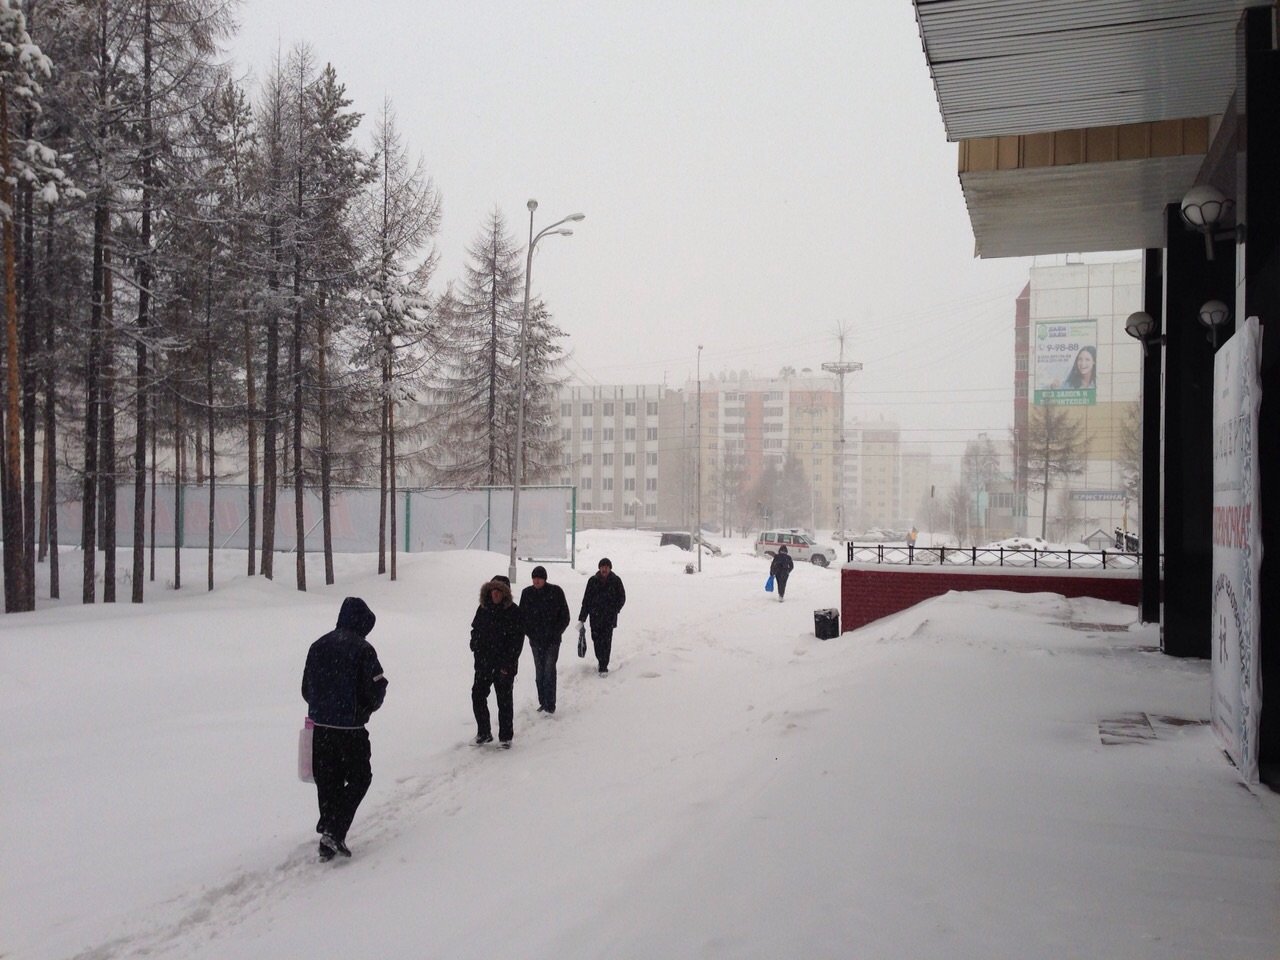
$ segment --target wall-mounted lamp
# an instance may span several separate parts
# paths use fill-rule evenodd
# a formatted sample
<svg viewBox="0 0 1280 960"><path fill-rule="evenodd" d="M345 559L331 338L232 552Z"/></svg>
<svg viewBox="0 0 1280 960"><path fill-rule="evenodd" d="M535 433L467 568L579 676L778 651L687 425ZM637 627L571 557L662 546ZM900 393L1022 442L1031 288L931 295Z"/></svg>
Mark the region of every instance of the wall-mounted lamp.
<svg viewBox="0 0 1280 960"><path fill-rule="evenodd" d="M1230 320L1231 314L1230 309L1227 304L1219 300L1211 300L1203 304L1200 308L1198 316L1200 322L1209 329L1209 339L1215 351L1218 346L1218 328Z"/></svg>
<svg viewBox="0 0 1280 960"><path fill-rule="evenodd" d="M1181 201L1181 215L1187 226L1203 234L1205 238L1206 256L1209 261L1214 259L1213 241L1215 237L1215 232L1233 216L1235 205L1234 200L1226 197L1212 185L1202 184L1191 188Z"/></svg>
<svg viewBox="0 0 1280 960"><path fill-rule="evenodd" d="M1148 353L1149 345L1163 345L1165 341L1165 336L1152 336L1156 326L1154 318L1148 313L1144 311L1131 313L1126 320L1124 329L1127 334L1140 342L1145 357Z"/></svg>

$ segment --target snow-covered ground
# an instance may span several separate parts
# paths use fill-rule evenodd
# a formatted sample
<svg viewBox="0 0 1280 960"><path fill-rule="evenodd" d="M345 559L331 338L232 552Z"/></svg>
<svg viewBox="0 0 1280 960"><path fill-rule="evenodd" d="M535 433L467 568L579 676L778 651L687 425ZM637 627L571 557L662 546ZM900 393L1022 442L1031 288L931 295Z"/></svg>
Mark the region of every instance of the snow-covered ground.
<svg viewBox="0 0 1280 960"><path fill-rule="evenodd" d="M557 715L539 716L528 653L518 679L515 749L474 748L467 629L481 581L506 569L505 556L471 551L400 557L400 582L374 577L371 557L339 557L338 586L297 593L288 556L275 583L244 577L242 552L219 555L219 589L206 593L201 552L184 554L184 590L152 589L144 607L42 603L37 613L0 618L0 719L7 736L0 767L4 868L0 876L0 957L14 958L494 958L1141 958L1280 956L1280 814L1275 793L1243 787L1208 729L1208 664L1158 655L1154 628L1131 627L1133 608L1043 594L953 593L827 643L813 639L813 609L838 605L838 572L798 564L784 604L762 590L767 568L743 540L722 541L726 557L704 557L700 576L682 572L693 556L640 531L592 531L579 535L579 569L550 567L575 607L599 556L610 556L629 593L614 643L616 669L602 679L564 643ZM391 680L385 708L372 719L374 783L350 833L353 860L315 863L314 788L295 779L296 732L306 711L298 690L304 655L348 594L363 596L379 617L372 640ZM63 553L64 593L79 594L77 554Z"/></svg>

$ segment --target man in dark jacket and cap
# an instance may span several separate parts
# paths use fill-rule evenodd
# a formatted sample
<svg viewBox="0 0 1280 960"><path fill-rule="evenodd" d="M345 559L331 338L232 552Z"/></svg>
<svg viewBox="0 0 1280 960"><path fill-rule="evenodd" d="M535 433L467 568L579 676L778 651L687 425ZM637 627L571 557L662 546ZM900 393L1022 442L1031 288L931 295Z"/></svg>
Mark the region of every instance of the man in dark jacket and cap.
<svg viewBox="0 0 1280 960"><path fill-rule="evenodd" d="M612 634L617 622L617 616L627 600L621 579L612 572L611 560L603 558L599 561L597 574L589 579L584 594L578 619L580 629L590 618L590 627L595 655L598 661L598 672L602 676L607 674L611 653Z"/></svg>
<svg viewBox="0 0 1280 960"><path fill-rule="evenodd" d="M794 567L794 563L785 544L779 546L777 554L771 562L770 571L776 582L778 599L781 603L784 599L788 579Z"/></svg>
<svg viewBox="0 0 1280 960"><path fill-rule="evenodd" d="M521 610L513 601L509 578L499 575L481 586L479 605L472 622L470 647L474 655L474 677L472 691L472 704L477 726L476 745L492 742L490 714L487 702L490 686L495 691L498 706L499 740L503 747L509 747L513 736L513 687L524 640Z"/></svg>
<svg viewBox="0 0 1280 960"><path fill-rule="evenodd" d="M548 582L546 568L540 565L534 568L531 575L532 585L522 591L519 605L525 634L529 639L535 666L535 676L539 702L539 710L554 715L556 708L556 667L562 635L570 622L570 611L562 588Z"/></svg>
<svg viewBox="0 0 1280 960"><path fill-rule="evenodd" d="M373 646L365 639L375 625L376 617L362 599L350 596L343 601L335 629L313 642L308 653L302 681L302 694L308 705L308 715L314 724L313 745L313 773L318 795L319 817L316 829L320 834L319 855L323 862L337 855L352 856L345 840L357 809L371 784L371 749L366 724L371 714L382 705L388 683Z"/></svg>

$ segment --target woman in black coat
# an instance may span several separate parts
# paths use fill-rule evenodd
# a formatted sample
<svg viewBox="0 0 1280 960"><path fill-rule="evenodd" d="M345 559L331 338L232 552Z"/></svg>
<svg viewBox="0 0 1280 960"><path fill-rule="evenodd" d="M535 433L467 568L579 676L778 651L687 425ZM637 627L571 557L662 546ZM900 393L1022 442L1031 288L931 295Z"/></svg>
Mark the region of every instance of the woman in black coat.
<svg viewBox="0 0 1280 960"><path fill-rule="evenodd" d="M487 702L490 686L494 689L498 706L499 742L508 748L513 737L513 686L523 645L523 626L520 609L513 600L509 582L506 577L500 576L484 584L480 591L480 603L471 625L471 649L474 655L474 678L472 690L472 703L477 725L476 744L484 744L493 740Z"/></svg>

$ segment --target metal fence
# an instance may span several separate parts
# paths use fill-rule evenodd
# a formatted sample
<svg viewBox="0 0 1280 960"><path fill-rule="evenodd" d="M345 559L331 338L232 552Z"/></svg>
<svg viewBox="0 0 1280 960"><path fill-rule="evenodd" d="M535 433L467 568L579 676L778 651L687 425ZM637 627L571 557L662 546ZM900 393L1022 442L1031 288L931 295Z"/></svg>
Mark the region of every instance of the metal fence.
<svg viewBox="0 0 1280 960"><path fill-rule="evenodd" d="M880 545L864 546L848 543L847 550L849 562L914 565L945 565L1071 569L1139 569L1141 560L1137 554L1121 551L1086 551L1066 549L1019 549L1004 547L931 547Z"/></svg>

